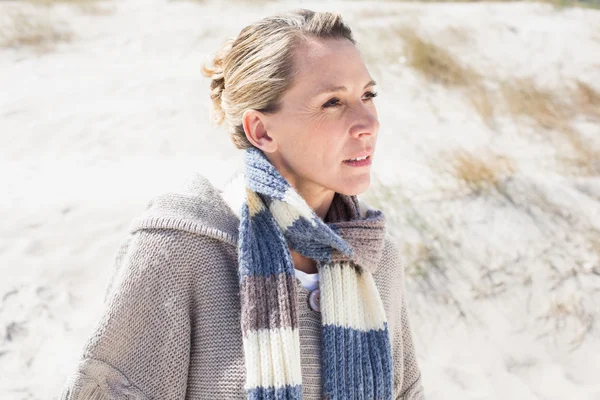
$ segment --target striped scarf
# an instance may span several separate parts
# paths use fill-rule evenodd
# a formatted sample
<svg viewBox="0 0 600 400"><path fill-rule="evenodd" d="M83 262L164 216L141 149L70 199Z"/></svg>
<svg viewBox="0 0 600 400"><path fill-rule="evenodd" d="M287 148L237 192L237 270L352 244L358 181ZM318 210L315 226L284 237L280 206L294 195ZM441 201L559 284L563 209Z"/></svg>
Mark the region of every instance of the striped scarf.
<svg viewBox="0 0 600 400"><path fill-rule="evenodd" d="M393 391L393 368L388 326L382 303L371 273L360 266L382 248L385 222L383 213L378 210L368 210L364 218L360 216L357 197L336 193L325 222L315 214L305 201L256 147L245 151L246 198L242 208L240 223L238 248L241 303L241 315L246 374L245 388L248 399L302 399L302 384L296 284L292 259L288 246L297 252L316 261L320 282L320 307L322 322L322 397L331 400L354 399L391 399Z"/></svg>

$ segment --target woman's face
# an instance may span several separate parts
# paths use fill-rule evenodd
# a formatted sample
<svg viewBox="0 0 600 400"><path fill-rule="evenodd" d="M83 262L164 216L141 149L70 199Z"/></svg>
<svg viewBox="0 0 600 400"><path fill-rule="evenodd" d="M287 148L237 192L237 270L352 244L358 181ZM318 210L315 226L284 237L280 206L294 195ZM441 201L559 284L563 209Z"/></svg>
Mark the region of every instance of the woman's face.
<svg viewBox="0 0 600 400"><path fill-rule="evenodd" d="M370 183L371 160L375 149L379 126L376 108L372 98L375 84L367 69L357 48L348 39L312 39L294 55L298 73L291 88L281 97L282 107L276 114L265 115L264 126L266 133L273 141L272 146L266 148L265 154L282 175L302 194L318 195L330 191L353 195L366 191ZM348 159L369 155L366 165L347 163Z"/></svg>

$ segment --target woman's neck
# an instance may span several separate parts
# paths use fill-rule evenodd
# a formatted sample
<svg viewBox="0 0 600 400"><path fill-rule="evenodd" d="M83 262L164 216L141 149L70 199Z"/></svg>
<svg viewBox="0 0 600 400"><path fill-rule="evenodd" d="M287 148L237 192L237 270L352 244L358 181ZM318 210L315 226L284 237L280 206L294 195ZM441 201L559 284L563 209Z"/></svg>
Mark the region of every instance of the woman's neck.
<svg viewBox="0 0 600 400"><path fill-rule="evenodd" d="M298 179L292 176L287 176L283 175L289 183L304 200L307 204L315 213L318 216L323 220L327 214L332 203L335 193L333 190L320 186L313 182L310 182Z"/></svg>
<svg viewBox="0 0 600 400"><path fill-rule="evenodd" d="M286 161L282 159L279 153L266 153L265 155L280 174L295 190L305 201L309 207L313 210L315 214L324 220L332 203L335 193L336 192L319 184L303 177L296 173Z"/></svg>
<svg viewBox="0 0 600 400"><path fill-rule="evenodd" d="M290 248L290 252L295 269L302 271L308 274L312 274L318 272L315 260L306 257L294 251Z"/></svg>
<svg viewBox="0 0 600 400"><path fill-rule="evenodd" d="M320 219L324 220L329 210L332 203L335 192L331 191L326 193L322 193L319 195L313 196L305 194L299 191L300 196L301 195L308 205L315 213Z"/></svg>

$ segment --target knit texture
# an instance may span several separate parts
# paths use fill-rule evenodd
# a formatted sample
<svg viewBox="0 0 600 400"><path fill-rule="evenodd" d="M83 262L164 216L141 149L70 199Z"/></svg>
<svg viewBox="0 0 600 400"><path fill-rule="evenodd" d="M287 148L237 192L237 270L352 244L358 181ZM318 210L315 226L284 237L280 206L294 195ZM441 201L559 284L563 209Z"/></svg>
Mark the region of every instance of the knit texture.
<svg viewBox="0 0 600 400"><path fill-rule="evenodd" d="M383 212L370 209L365 218L361 218L357 197L335 193L329 214L330 223L323 222L259 149L250 148L245 151L246 201L243 205L240 226L238 256L241 292L242 327L246 364L246 387L248 399L302 399L302 384L297 302L294 267L288 245L295 251L316 261L321 284L322 337L321 345L323 397L327 399L393 399L393 368L389 333L384 308L366 260L379 259L384 242L385 222Z"/></svg>
<svg viewBox="0 0 600 400"><path fill-rule="evenodd" d="M118 250L113 268L107 268L109 279L102 308L72 371L64 371L67 376L61 400L117 399L192 400L245 399L245 361L241 325L241 309L237 249L240 218L211 182L201 174L194 174L181 189L158 196L152 200L144 214L132 221L130 229ZM414 350L404 286L404 271L396 241L386 234L381 258L373 262L371 272L380 295L388 322L393 362L394 400L423 400L421 376ZM311 309L308 301L309 293L297 279L298 328L301 353L302 395L304 400L322 400L321 363L321 314Z"/></svg>

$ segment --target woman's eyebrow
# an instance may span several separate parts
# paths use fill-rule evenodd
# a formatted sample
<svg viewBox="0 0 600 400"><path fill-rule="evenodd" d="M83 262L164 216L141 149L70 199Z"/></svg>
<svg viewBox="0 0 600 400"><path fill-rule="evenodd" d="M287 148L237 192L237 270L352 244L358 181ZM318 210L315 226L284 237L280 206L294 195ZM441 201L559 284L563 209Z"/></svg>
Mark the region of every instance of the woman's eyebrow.
<svg viewBox="0 0 600 400"><path fill-rule="evenodd" d="M344 86L326 86L321 88L312 96L317 96L326 93L328 93L340 91L347 91L348 89ZM371 86L375 86L376 82L374 80L370 80L363 88L363 90Z"/></svg>

